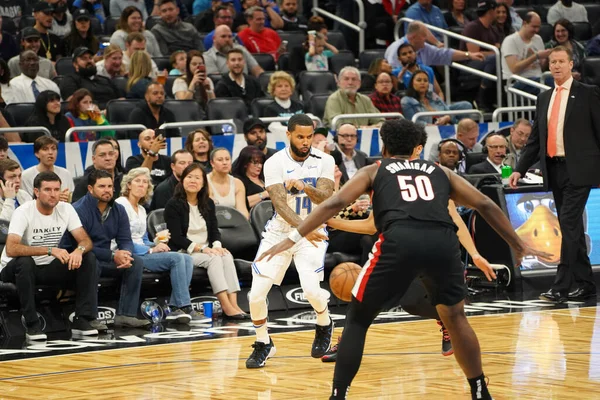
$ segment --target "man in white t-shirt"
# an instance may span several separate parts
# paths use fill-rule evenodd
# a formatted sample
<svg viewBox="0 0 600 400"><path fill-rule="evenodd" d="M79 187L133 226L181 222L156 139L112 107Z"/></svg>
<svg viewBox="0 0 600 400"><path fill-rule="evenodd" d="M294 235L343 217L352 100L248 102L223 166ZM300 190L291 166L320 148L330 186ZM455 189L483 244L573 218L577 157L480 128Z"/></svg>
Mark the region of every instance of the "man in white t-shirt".
<svg viewBox="0 0 600 400"><path fill-rule="evenodd" d="M332 195L334 187L334 159L329 155L311 147L314 130L312 121L306 114L296 114L289 119L287 135L290 145L267 160L263 169L265 174L265 185L276 212L274 216L267 224L257 254L257 258L265 251L288 236L312 210L316 206ZM317 314L316 332L312 347L311 356L319 359L330 347L334 325L329 315L328 307L329 293L320 287L324 272L323 262L328 243L319 240L323 237L322 229L320 233L314 233L301 240L296 239L296 245L289 250L270 259L252 263L253 282L249 295L250 311L257 337L253 352L246 362L246 368L260 368L264 366L267 359L275 354L275 347L267 331L267 311L266 297L273 284L280 285L293 258L297 270L304 295Z"/></svg>
<svg viewBox="0 0 600 400"><path fill-rule="evenodd" d="M16 208L28 201L33 199L31 195L30 195L21 188L22 171L20 166L16 161L9 159L0 160L0 220L10 221Z"/></svg>
<svg viewBox="0 0 600 400"><path fill-rule="evenodd" d="M582 22L586 23L589 22L586 8L581 4L579 4L571 0L559 0L548 10L547 19L548 24L554 25L559 19L565 19L573 23L578 22Z"/></svg>
<svg viewBox="0 0 600 400"><path fill-rule="evenodd" d="M21 188L31 196L33 195L33 183L35 178L40 172L49 171L56 173L61 178L61 188L60 201L70 202L70 198L74 188L74 182L70 173L67 169L54 165L57 159L58 147L58 141L52 137L46 136L41 136L35 140L33 147L34 154L39 161L38 165L29 168L23 171L21 182Z"/></svg>
<svg viewBox="0 0 600 400"><path fill-rule="evenodd" d="M92 243L83 227L77 214L70 204L59 201L61 182L59 176L52 172L45 171L39 174L34 180L34 193L37 200L27 202L16 210L9 226L7 240L0 261L0 274L2 281L16 283L22 312L25 322L26 336L28 340L46 340L35 306L36 284L74 286L76 293L76 313L71 327L73 334L88 335L98 334L98 328L106 330L105 325L97 321L97 280L96 259L91 251ZM57 246L66 230L70 232L77 242L77 248L71 253Z"/></svg>

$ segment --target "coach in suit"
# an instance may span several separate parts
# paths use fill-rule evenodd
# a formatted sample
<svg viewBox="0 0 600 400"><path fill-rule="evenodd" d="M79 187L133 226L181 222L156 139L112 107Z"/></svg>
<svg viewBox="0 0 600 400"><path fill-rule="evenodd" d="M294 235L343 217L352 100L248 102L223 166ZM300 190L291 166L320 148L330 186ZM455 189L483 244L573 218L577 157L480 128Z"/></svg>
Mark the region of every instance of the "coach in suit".
<svg viewBox="0 0 600 400"><path fill-rule="evenodd" d="M485 138L485 145L483 148L483 152L488 155L485 160L470 167L467 174L500 174L502 166L507 154L508 141L501 133L492 133Z"/></svg>
<svg viewBox="0 0 600 400"><path fill-rule="evenodd" d="M337 149L331 153L335 160L341 160L341 162L336 162L342 174L340 182L342 185L354 176L358 169L370 164L367 154L355 149L358 139L357 127L349 123L345 123L340 125L336 134L335 141L337 144Z"/></svg>
<svg viewBox="0 0 600 400"><path fill-rule="evenodd" d="M553 193L562 234L561 259L554 282L550 290L542 294L539 298L562 303L567 298L575 300L596 299L596 288L587 251L583 221L583 213L591 188L600 184L600 95L600 88L574 81L571 72L573 65L571 49L558 45L551 52L549 58L550 71L555 81L555 89L541 93L538 97L536 108L536 116L530 137L522 153L515 172L510 176L510 186L515 187L519 179L535 161L539 159L544 179L545 190L551 189Z"/></svg>

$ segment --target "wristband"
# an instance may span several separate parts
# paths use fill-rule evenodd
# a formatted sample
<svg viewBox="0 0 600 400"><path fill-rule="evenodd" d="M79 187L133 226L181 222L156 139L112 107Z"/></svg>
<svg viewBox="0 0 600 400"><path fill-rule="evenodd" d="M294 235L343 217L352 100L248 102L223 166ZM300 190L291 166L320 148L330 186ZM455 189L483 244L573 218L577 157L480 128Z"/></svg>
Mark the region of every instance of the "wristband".
<svg viewBox="0 0 600 400"><path fill-rule="evenodd" d="M202 246L200 250L200 253L203 253L203 250L208 247L208 244L206 244Z"/></svg>
<svg viewBox="0 0 600 400"><path fill-rule="evenodd" d="M263 196L261 191L260 193L258 193L260 200L263 200Z"/></svg>
<svg viewBox="0 0 600 400"><path fill-rule="evenodd" d="M47 255L50 256L52 255L52 247L48 247L47 250Z"/></svg>
<svg viewBox="0 0 600 400"><path fill-rule="evenodd" d="M288 236L288 240L289 239L295 243L296 243L302 239L303 238L301 234L299 233L298 229L294 229Z"/></svg>

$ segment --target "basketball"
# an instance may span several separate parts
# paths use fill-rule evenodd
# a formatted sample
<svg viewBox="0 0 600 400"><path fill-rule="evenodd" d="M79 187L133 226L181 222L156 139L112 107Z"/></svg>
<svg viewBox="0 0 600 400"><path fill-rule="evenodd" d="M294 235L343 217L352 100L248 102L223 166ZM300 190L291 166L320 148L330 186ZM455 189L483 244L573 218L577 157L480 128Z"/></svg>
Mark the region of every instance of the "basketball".
<svg viewBox="0 0 600 400"><path fill-rule="evenodd" d="M351 292L361 270L361 267L357 264L349 262L345 262L339 264L333 269L329 278L329 283L331 290L336 297L345 302L351 302L352 294Z"/></svg>

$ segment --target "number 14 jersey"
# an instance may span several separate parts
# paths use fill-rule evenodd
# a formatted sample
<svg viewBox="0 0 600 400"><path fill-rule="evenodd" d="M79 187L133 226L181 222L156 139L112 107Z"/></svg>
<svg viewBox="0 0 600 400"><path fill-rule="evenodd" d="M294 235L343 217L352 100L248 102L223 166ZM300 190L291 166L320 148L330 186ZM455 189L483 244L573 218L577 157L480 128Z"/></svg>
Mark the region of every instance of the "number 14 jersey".
<svg viewBox="0 0 600 400"><path fill-rule="evenodd" d="M448 211L448 202L451 189L449 179L443 170L436 164L428 161L417 159L412 161L390 158L378 161L379 167L372 186L373 192L372 200L375 224L379 232L383 232L392 222L399 220L408 220L434 222L455 227Z"/></svg>

